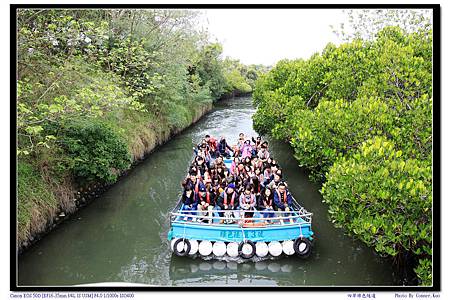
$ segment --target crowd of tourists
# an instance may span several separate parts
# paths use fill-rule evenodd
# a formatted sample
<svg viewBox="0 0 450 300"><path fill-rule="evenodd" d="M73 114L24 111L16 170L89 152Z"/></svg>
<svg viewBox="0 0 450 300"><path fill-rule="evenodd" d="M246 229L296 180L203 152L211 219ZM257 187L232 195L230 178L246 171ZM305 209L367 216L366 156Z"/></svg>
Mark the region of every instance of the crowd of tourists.
<svg viewBox="0 0 450 300"><path fill-rule="evenodd" d="M220 223L233 223L239 220L250 220L256 211L260 211L265 224L279 222L284 223L284 219L275 218L275 211L292 211L293 200L286 183L283 179L283 174L282 170L274 158L270 154L267 141L262 141L261 137L253 138L248 138L241 132L237 141L230 144L223 136L218 139L207 134L194 149L194 158L190 166L188 175L182 182L183 192L182 197L183 209L189 217L185 217L184 221L203 222L212 223L212 217L215 212L219 217ZM225 164L224 159L233 159L229 169Z"/></svg>

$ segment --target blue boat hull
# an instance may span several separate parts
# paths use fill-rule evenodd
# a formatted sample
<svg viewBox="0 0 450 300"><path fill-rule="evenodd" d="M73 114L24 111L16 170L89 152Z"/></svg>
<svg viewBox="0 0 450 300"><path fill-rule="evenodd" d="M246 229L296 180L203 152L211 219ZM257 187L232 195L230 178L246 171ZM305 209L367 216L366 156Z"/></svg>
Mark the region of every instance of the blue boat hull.
<svg viewBox="0 0 450 300"><path fill-rule="evenodd" d="M234 224L233 225L219 226L211 225L207 226L193 223L192 224L173 222L168 237L169 241L175 238L184 238L196 240L222 241L225 242L240 242L244 240L250 240L254 242L264 241L265 242L290 240L294 240L299 237L303 237L312 240L313 233L310 224L298 226L298 224L272 225L265 227L240 227Z"/></svg>

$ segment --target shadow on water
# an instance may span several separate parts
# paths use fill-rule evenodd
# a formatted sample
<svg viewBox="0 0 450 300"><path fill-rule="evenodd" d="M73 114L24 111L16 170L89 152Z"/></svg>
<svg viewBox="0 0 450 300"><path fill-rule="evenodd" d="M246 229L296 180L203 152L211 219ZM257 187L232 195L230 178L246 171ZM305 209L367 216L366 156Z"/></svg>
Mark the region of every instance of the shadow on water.
<svg viewBox="0 0 450 300"><path fill-rule="evenodd" d="M256 136L252 128L251 116L254 112L250 98L245 97L219 102L213 110L196 124L160 148L94 202L80 211L19 257L19 285L68 285L99 282L130 282L157 285L253 285L299 286L308 285L322 286L343 285L395 285L396 281L391 262L379 257L369 248L345 235L328 220L327 207L323 204L318 185L310 182L307 175L298 167L289 145L269 139L271 152L283 168L290 190L298 201L313 213L313 228L316 238L312 255L306 260L294 257L243 263L172 257L166 237L169 228L168 215L180 195L180 183L187 171L192 155L192 147L207 133L217 136L224 136L233 144L240 132Z"/></svg>

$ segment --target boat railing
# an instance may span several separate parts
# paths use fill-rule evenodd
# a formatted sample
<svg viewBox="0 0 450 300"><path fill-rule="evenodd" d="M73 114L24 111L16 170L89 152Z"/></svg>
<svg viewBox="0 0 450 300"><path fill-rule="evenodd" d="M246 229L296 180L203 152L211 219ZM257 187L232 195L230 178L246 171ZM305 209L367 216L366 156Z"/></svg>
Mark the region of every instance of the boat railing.
<svg viewBox="0 0 450 300"><path fill-rule="evenodd" d="M203 225L225 225L227 224L214 223L214 220L232 221L241 224L246 224L256 221L268 222L275 225L274 222L278 222L281 224L311 224L312 220L312 213L308 213L304 208L300 211L295 210L289 211L268 211L246 210L215 210L194 210L171 212L171 222L188 223L194 223L191 219L211 221L211 223L200 223ZM244 215L247 213L254 213L257 212L263 214L267 213L273 216L261 217L251 217ZM214 213L227 213L229 216L215 216Z"/></svg>

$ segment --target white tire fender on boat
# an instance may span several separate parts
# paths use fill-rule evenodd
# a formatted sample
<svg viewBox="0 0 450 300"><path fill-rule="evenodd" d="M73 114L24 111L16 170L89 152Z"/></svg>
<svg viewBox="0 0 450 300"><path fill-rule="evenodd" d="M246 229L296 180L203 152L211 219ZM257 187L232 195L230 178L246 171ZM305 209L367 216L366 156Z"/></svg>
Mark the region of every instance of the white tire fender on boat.
<svg viewBox="0 0 450 300"><path fill-rule="evenodd" d="M283 251L281 243L277 241L271 241L268 246L269 253L273 256L276 257L281 255Z"/></svg>
<svg viewBox="0 0 450 300"><path fill-rule="evenodd" d="M213 246L211 242L206 240L204 240L199 243L199 250L198 248L199 253L203 256L207 256L211 254L212 252Z"/></svg>
<svg viewBox="0 0 450 300"><path fill-rule="evenodd" d="M230 242L227 244L227 248L226 251L228 256L233 257L238 257L239 253L238 249L239 247L239 245L235 242Z"/></svg>
<svg viewBox="0 0 450 300"><path fill-rule="evenodd" d="M193 255L197 253L198 252L199 244L197 240L189 240L191 247L190 252L189 250L189 255Z"/></svg>
<svg viewBox="0 0 450 300"><path fill-rule="evenodd" d="M219 242L215 242L212 249L213 254L218 257L224 256L226 252L227 248L225 243L221 241L217 241Z"/></svg>
<svg viewBox="0 0 450 300"><path fill-rule="evenodd" d="M295 253L294 246L294 241L292 240L286 240L282 242L282 246L283 252L287 255L293 255Z"/></svg>
<svg viewBox="0 0 450 300"><path fill-rule="evenodd" d="M263 242L257 242L256 245L256 255L259 257L263 257L267 256L269 249L268 251L268 247L267 243Z"/></svg>
<svg viewBox="0 0 450 300"><path fill-rule="evenodd" d="M178 238L175 238L171 240L170 244L170 248L173 253L174 250L174 245L177 239Z"/></svg>

